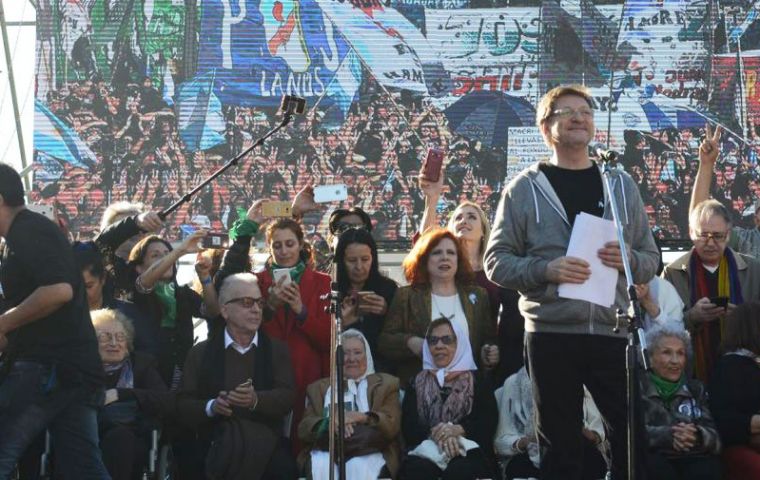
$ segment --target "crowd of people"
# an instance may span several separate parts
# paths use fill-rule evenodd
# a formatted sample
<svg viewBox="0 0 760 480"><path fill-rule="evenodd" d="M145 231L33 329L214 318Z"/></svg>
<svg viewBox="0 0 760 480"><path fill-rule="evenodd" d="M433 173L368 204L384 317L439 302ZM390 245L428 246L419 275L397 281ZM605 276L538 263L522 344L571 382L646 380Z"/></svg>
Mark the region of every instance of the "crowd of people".
<svg viewBox="0 0 760 480"><path fill-rule="evenodd" d="M636 446L636 478L717 480L760 478L760 230L734 227L732 209L708 196L721 145L721 131L706 128L687 213L693 249L664 267L635 176L613 169L610 192L587 150L595 132L591 98L583 87L565 86L552 89L538 104L537 123L553 157L529 167L503 189L492 226L485 209L490 199L458 197L451 212L437 208L462 159L449 140L438 139L453 157L437 182L409 169L396 180L414 184L422 205L418 228L406 232L414 244L402 263L406 285L400 286L380 272L377 240L386 233L360 203L328 212L315 203L309 183L287 184L280 198L290 200L292 217L267 218L264 214L269 195L247 187L262 197L232 197L228 250L201 250L199 244L208 231L200 228L180 242L169 242L166 225L155 210L124 201L109 205L94 239L70 245L58 225L26 209L21 179L12 167L0 163L0 235L4 240L0 277L4 299L0 336L0 478L37 478L40 436L51 435L54 473L65 478L143 478L154 431L171 448L175 478L273 479L330 478L330 435L344 438L347 478L542 479L627 479L628 437ZM589 260L566 255L572 227L580 213L611 219L609 195L615 197L647 337L650 372L639 368L635 425L627 425L625 358L626 337L615 311L629 304L622 251L617 241L605 243L596 254L602 265L617 272L614 305L605 306L558 295L559 284L584 284L592 274ZM330 372L334 325L330 315L331 281L324 268L335 263L342 324L343 363L345 420L342 432L337 429ZM332 262L319 263L302 219L311 215L327 217L324 237ZM396 131L375 138L383 147L374 161L368 148L362 162L395 164ZM273 154L284 168L311 168L309 153L280 150ZM178 258L195 253L196 280L190 285L177 284ZM264 264L254 264L252 239L263 232L268 256ZM209 339L195 343L193 318L205 319ZM368 116L386 128L392 115L375 104ZM353 149L343 150L337 136L332 159L341 163ZM362 135L375 136L378 129L364 126ZM250 126L242 115L239 126L242 135ZM313 129L309 118L293 128ZM114 168L113 189L122 183Z"/></svg>
<svg viewBox="0 0 760 480"><path fill-rule="evenodd" d="M181 238L179 225L203 222L215 231L226 231L238 217L236 207L263 198L291 199L307 183L323 184L344 183L349 188L346 205L359 207L370 214L376 228L375 237L380 242L405 242L418 225L423 199L415 177L429 145L451 150L453 158L447 169L449 184L438 209L449 213L461 199L469 199L487 207L489 214L498 201L498 193L506 176L506 165L498 160L504 153L449 133L444 114L422 100L405 94L385 94L373 80L363 83L361 97L338 123L332 117L333 111L311 110L251 154L233 175L225 175L173 215L164 233L172 241ZM139 202L158 210L168 207L220 166L251 145L278 122L274 109L225 105L220 112L225 121L224 142L216 147L194 152L187 148L175 110L168 106L148 76L141 83L116 88L99 81L81 80L48 93L48 109L77 133L95 154L96 165L64 165L38 151L40 171L36 177L35 201L53 204L70 230L85 238L97 233L91 229L107 205L119 201ZM323 215L306 218L310 242L319 246L327 219Z"/></svg>

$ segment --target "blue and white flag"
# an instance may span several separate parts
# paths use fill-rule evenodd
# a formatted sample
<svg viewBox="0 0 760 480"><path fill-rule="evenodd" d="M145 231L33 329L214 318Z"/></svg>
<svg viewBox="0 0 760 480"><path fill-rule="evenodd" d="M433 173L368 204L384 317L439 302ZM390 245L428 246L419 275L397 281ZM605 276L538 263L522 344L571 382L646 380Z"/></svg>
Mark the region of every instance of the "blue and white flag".
<svg viewBox="0 0 760 480"><path fill-rule="evenodd" d="M60 161L68 163L73 166L88 169L96 165L97 161L96 156L76 132L49 110L39 99L35 99L35 110L34 149Z"/></svg>
<svg viewBox="0 0 760 480"><path fill-rule="evenodd" d="M222 104L214 92L214 71L181 85L176 108L179 133L188 150L193 152L208 149L225 142L224 132L225 124L222 112Z"/></svg>

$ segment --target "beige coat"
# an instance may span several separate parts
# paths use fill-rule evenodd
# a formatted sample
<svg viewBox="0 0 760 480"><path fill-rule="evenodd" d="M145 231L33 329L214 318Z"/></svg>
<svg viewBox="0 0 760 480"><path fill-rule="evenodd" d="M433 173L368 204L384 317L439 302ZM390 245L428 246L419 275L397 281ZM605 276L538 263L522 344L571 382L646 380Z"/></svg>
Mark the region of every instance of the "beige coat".
<svg viewBox="0 0 760 480"><path fill-rule="evenodd" d="M391 476L396 479L400 463L400 447L398 441L401 423L401 410L399 396L399 382L397 378L383 373L374 373L367 376L367 399L370 405L370 412L376 415L376 421L370 424L381 431L388 443L386 448L382 453ZM299 465L302 469L307 468L309 464L309 455L317 439L316 430L319 423L323 418L324 399L330 384L329 378L325 378L311 384L307 389L307 403L302 420L298 426L298 435L305 447L301 452L298 459Z"/></svg>

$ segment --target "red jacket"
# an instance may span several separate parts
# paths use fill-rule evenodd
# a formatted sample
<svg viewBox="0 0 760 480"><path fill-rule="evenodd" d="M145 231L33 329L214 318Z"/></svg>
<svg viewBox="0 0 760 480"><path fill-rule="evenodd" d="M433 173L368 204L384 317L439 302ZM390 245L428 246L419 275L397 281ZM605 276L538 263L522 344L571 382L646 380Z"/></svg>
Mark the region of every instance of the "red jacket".
<svg viewBox="0 0 760 480"><path fill-rule="evenodd" d="M296 398L294 404L293 432L297 427L303 414L306 389L308 385L329 375L331 317L329 311L329 297L331 280L329 276L307 268L302 275L299 285L302 301L308 313L303 323L299 324L295 314L286 306L279 307L270 318L265 320L261 328L269 336L285 342L288 347L295 376L296 388ZM267 298L273 281L269 270L256 273L263 296Z"/></svg>

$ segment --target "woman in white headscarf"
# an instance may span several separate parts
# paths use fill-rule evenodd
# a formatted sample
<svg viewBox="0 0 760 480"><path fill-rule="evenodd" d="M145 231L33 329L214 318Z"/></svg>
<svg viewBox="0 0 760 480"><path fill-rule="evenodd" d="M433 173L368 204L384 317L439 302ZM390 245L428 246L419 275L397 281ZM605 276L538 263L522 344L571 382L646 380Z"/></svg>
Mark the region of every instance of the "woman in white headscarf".
<svg viewBox="0 0 760 480"><path fill-rule="evenodd" d="M397 439L400 429L401 415L399 399L399 382L397 378L387 374L375 372L372 354L367 340L359 330L350 329L341 334L344 352L345 404L345 427L344 438L347 461L346 468L347 478L359 480L376 480L385 469L385 475L395 478L398 470L400 451ZM298 434L305 447L299 455L299 463L311 479L329 479L328 429L329 425L330 379L324 378L308 386L306 394L306 408L298 429Z"/></svg>
<svg viewBox="0 0 760 480"><path fill-rule="evenodd" d="M406 444L410 451L402 466L399 478L420 479L436 479L441 477L462 479L491 478L493 470L493 438L498 414L493 389L487 376L478 371L472 356L472 349L466 333L459 325L444 318L440 318L430 323L423 347L423 370L413 378L405 394L402 409L403 413L402 428Z"/></svg>

